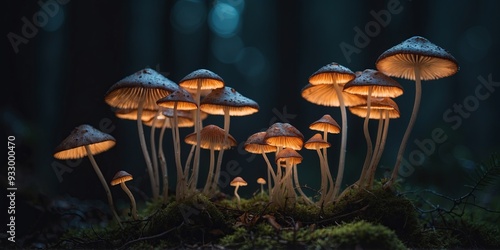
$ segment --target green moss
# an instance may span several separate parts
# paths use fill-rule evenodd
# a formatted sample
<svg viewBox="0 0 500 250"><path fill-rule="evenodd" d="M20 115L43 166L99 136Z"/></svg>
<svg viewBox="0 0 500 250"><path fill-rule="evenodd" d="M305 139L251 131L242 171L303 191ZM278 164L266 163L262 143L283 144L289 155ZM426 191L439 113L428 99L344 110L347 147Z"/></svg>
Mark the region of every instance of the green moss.
<svg viewBox="0 0 500 250"><path fill-rule="evenodd" d="M421 227L418 218L416 210L412 204L411 201L402 196L397 195L395 192L378 187L371 190L359 189L351 191L346 195L337 203L326 209L327 216L334 219L327 221L331 224L341 221L348 222L359 220L363 220L383 225L395 231L398 236L402 241L411 245L413 242L412 238L417 232L421 231Z"/></svg>
<svg viewBox="0 0 500 250"><path fill-rule="evenodd" d="M326 228L316 230L310 234L309 238L310 244L308 248L313 249L323 248L330 249L392 249L406 249L406 248L393 231L384 226L374 224L364 221L358 221L337 226Z"/></svg>
<svg viewBox="0 0 500 250"><path fill-rule="evenodd" d="M243 249L241 250L250 249L280 249L280 244L276 237L276 232L274 228L268 224L264 223L261 223L252 228L242 227L236 227L234 232L222 238L219 243L223 246L232 249Z"/></svg>

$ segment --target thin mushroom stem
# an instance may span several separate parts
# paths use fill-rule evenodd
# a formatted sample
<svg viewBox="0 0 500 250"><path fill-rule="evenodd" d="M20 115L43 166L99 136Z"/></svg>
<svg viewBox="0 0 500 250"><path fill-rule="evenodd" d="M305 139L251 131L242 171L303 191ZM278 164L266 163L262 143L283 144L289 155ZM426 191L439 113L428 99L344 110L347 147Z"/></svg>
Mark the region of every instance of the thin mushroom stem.
<svg viewBox="0 0 500 250"><path fill-rule="evenodd" d="M318 155L320 163L321 184L320 188L321 192L321 196L319 202L317 203L322 204L323 204L328 194L327 187L328 182L327 177L325 171L324 161L324 157L320 149L318 148L316 151Z"/></svg>
<svg viewBox="0 0 500 250"><path fill-rule="evenodd" d="M240 197L237 192L238 191L239 185L236 185L234 192L235 197L237 198L238 206L239 208L240 206Z"/></svg>
<svg viewBox="0 0 500 250"><path fill-rule="evenodd" d="M365 177L364 183L366 183L366 186L370 186L371 181L372 183L371 177L372 177L371 173L373 168L377 168L376 167L375 163L379 153L381 140L383 128L384 126L383 111L380 111L380 116L378 125L377 134L375 145L370 163L368 166L368 173Z"/></svg>
<svg viewBox="0 0 500 250"><path fill-rule="evenodd" d="M118 223L121 228L123 228L123 226L119 217L115 209L113 200L111 192L103 175L93 156L92 152L89 146L90 145L85 145L85 150L86 148L87 155L102 185L105 190L107 196L108 204L113 215L115 219Z"/></svg>
<svg viewBox="0 0 500 250"><path fill-rule="evenodd" d="M195 97L195 99L197 107L195 114L195 123L196 143L193 167L193 177L191 185L193 185L191 187L195 192L197 185L199 172L200 156L200 148L201 134L200 132L202 128L201 125L201 117L200 119L201 113L200 105L201 93L201 89L202 81L201 79L197 79L197 87Z"/></svg>
<svg viewBox="0 0 500 250"><path fill-rule="evenodd" d="M188 176L190 168L190 166L192 161L194 150L195 152L196 145L192 145L190 152L186 160L184 171L184 176ZM188 187L189 186L191 190L192 189L192 185L194 177L194 172L191 172L191 176L189 179Z"/></svg>
<svg viewBox="0 0 500 250"><path fill-rule="evenodd" d="M389 118L389 112L387 109L385 112L385 118L381 141L379 147L378 156L377 154L376 159L373 165L373 169L371 171L371 183L369 183L369 186L372 186L375 173L375 171L377 167L382 155L385 148L386 141L388 132L390 119Z"/></svg>
<svg viewBox="0 0 500 250"><path fill-rule="evenodd" d="M262 153L262 155L267 165L268 173L268 190L270 197L270 201L272 197L272 191L277 185L278 181L277 177L266 154L264 153ZM273 182L275 186L274 188L273 188L271 184L271 180L269 175L273 176L272 177Z"/></svg>
<svg viewBox="0 0 500 250"><path fill-rule="evenodd" d="M333 83L334 87L338 97L340 106L342 120L341 137L341 146L340 151L338 171L336 180L333 193L333 197L336 198L340 190L342 182L344 170L346 150L347 136L347 118L346 109L342 94L342 90L340 88L337 83Z"/></svg>
<svg viewBox="0 0 500 250"><path fill-rule="evenodd" d="M293 172L295 184L296 188L300 194L305 200L308 204L314 204L311 199L307 196L306 196L301 187L298 178L298 172L296 164L295 164L291 167L293 168Z"/></svg>
<svg viewBox="0 0 500 250"><path fill-rule="evenodd" d="M412 114L408 126L406 130L399 148L395 166L392 173L391 177L388 182L383 186L387 187L391 187L397 179L399 172L400 166L410 134L412 130L418 114L421 98L421 91L422 93L421 87L420 70L419 66L414 67L415 79L415 88L416 86L414 104Z"/></svg>
<svg viewBox="0 0 500 250"><path fill-rule="evenodd" d="M219 180L222 161L223 156L226 146L229 148L228 138L230 125L230 122L229 107L224 107L224 132L225 132L224 136L223 145L218 155L216 168L215 171L215 177L214 175L212 186L211 193L215 193L217 189L218 180Z"/></svg>
<svg viewBox="0 0 500 250"><path fill-rule="evenodd" d="M325 170L328 182L326 190L323 192L326 192L326 198L327 200L331 200L333 199L334 187L335 184L333 180L329 166L327 155L327 147L323 148L323 167ZM327 142L328 135L328 131L326 129L323 133L323 137L326 142Z"/></svg>
<svg viewBox="0 0 500 250"><path fill-rule="evenodd" d="M214 175L214 161L215 155L214 151L215 151L213 147L211 147L210 150L210 158L209 169L207 178L203 191L203 193L208 195L212 186L212 182Z"/></svg>
<svg viewBox="0 0 500 250"><path fill-rule="evenodd" d="M131 213L134 220L138 220L137 212L136 203L135 199L133 195L126 185L125 182L123 182L119 184L123 190L128 196L131 202Z"/></svg>
<svg viewBox="0 0 500 250"><path fill-rule="evenodd" d="M168 175L167 164L163 148L163 143L164 133L166 129L168 123L168 119L165 119L162 126L159 137L159 158L162 172L163 180L163 191L162 189L163 200L164 204L166 204L168 197Z"/></svg>
<svg viewBox="0 0 500 250"><path fill-rule="evenodd" d="M182 169L181 161L180 156L181 158L179 132L178 125L177 106L177 102L174 103L173 116L173 120L171 128L172 132L175 160L176 167L177 173L177 184L176 189L177 187L176 193L177 199L181 199L185 194L186 189L187 187L184 173Z"/></svg>
<svg viewBox="0 0 500 250"><path fill-rule="evenodd" d="M151 155L151 159L153 166L153 175L155 178L155 187L158 191L157 192L159 193L159 184L160 182L159 177L157 152L156 147L155 136L156 124L158 120L158 116L159 116L161 112L159 108L158 110L153 118L153 119L150 131L150 139Z"/></svg>
<svg viewBox="0 0 500 250"><path fill-rule="evenodd" d="M367 111L366 116L364 120L363 129L366 142L367 146L367 150L364 162L363 164L361 181L360 185L362 186L369 168L369 164L371 161L372 154L373 148L372 142L369 131L369 118L371 110L371 99L372 87L370 86L368 91L367 100Z"/></svg>
<svg viewBox="0 0 500 250"><path fill-rule="evenodd" d="M153 198L156 199L159 197L159 190L157 190L156 179L154 175L152 164L148 151L145 140L144 131L142 121L142 117L143 107L146 96L145 97L145 92L142 92L141 98L138 105L137 116L137 123L139 138L140 143L144 158L145 158L146 165L148 172L151 184Z"/></svg>

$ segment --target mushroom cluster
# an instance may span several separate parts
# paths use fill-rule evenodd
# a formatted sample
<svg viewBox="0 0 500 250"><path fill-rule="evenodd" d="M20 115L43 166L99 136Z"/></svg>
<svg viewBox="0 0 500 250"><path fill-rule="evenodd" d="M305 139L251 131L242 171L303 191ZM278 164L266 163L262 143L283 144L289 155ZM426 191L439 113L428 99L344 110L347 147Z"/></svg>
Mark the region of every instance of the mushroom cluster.
<svg viewBox="0 0 500 250"><path fill-rule="evenodd" d="M442 78L455 74L459 69L455 58L446 51L422 37L415 36L389 49L380 55L375 64L376 68L354 72L338 63L330 63L320 68L309 77L308 83L301 91L301 97L314 104L331 107L340 107L341 126L328 113L309 125L312 136L305 142L303 133L289 123L274 123L266 130L249 135L243 148L250 153L262 155L266 164L267 180L259 177L260 193L264 197L264 185L267 185L270 202L278 206L285 206L297 202L318 206L333 204L342 196L343 178L346 162L346 150L348 138L347 109L354 115L364 119L363 130L367 146L365 159L357 182L350 186L356 188L372 188L376 171L384 150L389 129L389 120L400 117L400 110L393 99L403 95L403 88L393 77L414 80L416 89L413 110L408 126L401 142L392 175L385 185L390 188L396 181L403 154L418 113L421 96L421 81ZM112 85L103 99L112 108L119 119L136 120L140 145L151 187L152 199L168 201L170 171L163 145L163 138L166 128L171 130L176 177L175 200L181 200L198 193L211 197L216 195L219 190L219 180L224 151L237 145L236 139L230 134L230 116L245 116L259 112L259 105L253 100L243 96L233 88L226 86L223 78L208 69L198 69L185 76L177 84L152 69L146 68L124 78ZM111 212L119 224L121 220L115 210L110 190L93 156L115 146L115 139L110 135L103 133L88 125L80 125L55 150L54 157L58 159L71 159L88 157L105 190ZM299 182L298 167L304 160L299 151L303 148L316 151L319 159L320 178L318 195L306 196ZM120 170L111 181L112 185L120 185L131 200L131 217L137 221L137 207L132 194L124 182L132 180L132 175ZM336 175L333 175L328 150L332 145L327 134L341 134ZM223 115L222 127L213 124L203 125L202 121L209 115ZM238 176L229 184L235 187L234 195L240 203L238 188L248 183ZM369 120L378 120L377 138L373 141L369 132ZM208 173L203 187L199 186L200 168L206 168ZM192 147L186 159L181 159L182 142ZM194 128L182 141L179 128ZM149 151L144 133L143 125L151 127L149 138ZM209 150L209 161L201 161L201 149ZM273 153L274 161L269 160L268 153ZM155 128L161 129L157 139Z"/></svg>

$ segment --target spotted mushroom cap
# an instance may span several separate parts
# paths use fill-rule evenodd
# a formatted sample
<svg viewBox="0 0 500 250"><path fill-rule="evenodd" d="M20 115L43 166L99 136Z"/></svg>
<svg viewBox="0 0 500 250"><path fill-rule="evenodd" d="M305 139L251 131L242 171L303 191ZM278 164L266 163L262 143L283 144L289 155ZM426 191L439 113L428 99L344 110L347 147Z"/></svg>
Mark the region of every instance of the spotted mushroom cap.
<svg viewBox="0 0 500 250"><path fill-rule="evenodd" d="M343 84L349 81L355 77L355 74L351 70L346 67L334 62L329 64L322 67L311 75L309 78L309 83L313 85L322 84Z"/></svg>
<svg viewBox="0 0 500 250"><path fill-rule="evenodd" d="M265 139L264 139L267 144L278 147L290 148L295 150L299 150L302 148L303 144L304 137L302 133L292 125L288 123L281 123L277 122L270 126L266 131Z"/></svg>
<svg viewBox="0 0 500 250"><path fill-rule="evenodd" d="M306 149L313 150L319 149L328 148L332 145L324 140L323 141L322 135L319 133L314 134L310 139L305 142L304 146Z"/></svg>
<svg viewBox="0 0 500 250"><path fill-rule="evenodd" d="M190 73L178 82L180 86L186 89L197 89L199 82L201 85L201 90L207 90L220 88L224 87L224 80L220 76L213 72L209 70L205 69L199 69Z"/></svg>
<svg viewBox="0 0 500 250"><path fill-rule="evenodd" d="M177 104L177 110L193 110L197 109L197 106L195 101L191 94L187 91L182 88L179 88L179 89L173 92L169 95L158 100L157 99L157 104L162 107L167 108L174 109L175 104Z"/></svg>
<svg viewBox="0 0 500 250"><path fill-rule="evenodd" d="M200 132L200 136L201 140L200 143L200 147L204 149L209 149L213 148L215 150L228 149L232 147L238 145L234 137L228 134L227 141L228 142L224 142L225 135L225 131L221 128L215 125L206 125ZM185 137L185 143L192 145L196 145L197 142L196 137L196 133L191 133Z"/></svg>
<svg viewBox="0 0 500 250"><path fill-rule="evenodd" d="M362 95L367 96L369 92L369 88L371 88L371 97L389 97L394 98L399 96L403 94L403 87L396 81L390 77L386 75L381 72L371 69L366 69L361 72L356 72L356 77L344 85L344 91L353 94Z"/></svg>
<svg viewBox="0 0 500 250"><path fill-rule="evenodd" d="M122 79L110 87L105 96L105 101L109 106L125 109L137 109L142 96L145 95L143 107L145 109L157 110L158 108L156 101L165 96L178 89L178 85L154 70L149 68L147 68L139 71Z"/></svg>
<svg viewBox="0 0 500 250"><path fill-rule="evenodd" d="M123 171L118 171L114 176L111 182L111 185L114 186L128 181L133 179L133 176L127 172L122 170Z"/></svg>
<svg viewBox="0 0 500 250"><path fill-rule="evenodd" d="M259 106L256 102L242 95L234 89L226 86L226 87L215 89L209 94L201 100L200 107L201 110L209 114L216 115L224 115L224 109L229 109L229 115L234 116L244 116L252 114L258 112Z"/></svg>
<svg viewBox="0 0 500 250"><path fill-rule="evenodd" d="M55 149L54 157L57 159L78 159L87 156L87 152L84 146L88 145L92 154L95 155L100 153L106 151L111 148L117 143L114 137L108 134L102 132L87 124L84 124L77 127L71 132L69 136L64 139Z"/></svg>
<svg viewBox="0 0 500 250"><path fill-rule="evenodd" d="M324 132L325 130L329 133L337 134L340 133L341 129L339 125L330 115L326 114L319 119L311 124L309 127L312 130Z"/></svg>
<svg viewBox="0 0 500 250"><path fill-rule="evenodd" d="M296 150L290 148L286 148L284 149L279 151L276 155L276 163L281 162L287 162L291 165L299 164L302 162L303 158ZM286 165L281 165L284 167L286 167Z"/></svg>
<svg viewBox="0 0 500 250"><path fill-rule="evenodd" d="M314 104L331 107L339 107L340 103L335 87L331 84L316 84L318 85L307 84L301 91L301 96L306 100ZM366 103L366 99L358 95L352 94L342 91L342 97L344 101L344 105L347 107L351 106L360 105ZM340 91L342 90L345 84L339 84Z"/></svg>
<svg viewBox="0 0 500 250"><path fill-rule="evenodd" d="M370 106L370 114L369 119L378 119L385 118L386 110L389 116L389 120L390 119L400 118L400 113L399 108L395 101L390 98L372 98ZM367 104L363 105L355 106L348 108L350 112L357 116L364 118L367 116Z"/></svg>
<svg viewBox="0 0 500 250"><path fill-rule="evenodd" d="M231 186L247 186L247 182L241 177L237 176L239 177L235 177L230 183Z"/></svg>
<svg viewBox="0 0 500 250"><path fill-rule="evenodd" d="M244 149L249 152L255 154L267 153L272 152L276 152L277 150L276 146L274 146L270 145L265 142L266 132L257 132L248 137L247 141L245 142Z"/></svg>
<svg viewBox="0 0 500 250"><path fill-rule="evenodd" d="M376 62L376 68L385 74L390 76L412 80L415 80L415 67L420 67L420 80L430 80L442 78L450 76L456 73L459 69L457 60L446 50L434 44L425 38L420 36L414 36L387 50L380 55Z"/></svg>

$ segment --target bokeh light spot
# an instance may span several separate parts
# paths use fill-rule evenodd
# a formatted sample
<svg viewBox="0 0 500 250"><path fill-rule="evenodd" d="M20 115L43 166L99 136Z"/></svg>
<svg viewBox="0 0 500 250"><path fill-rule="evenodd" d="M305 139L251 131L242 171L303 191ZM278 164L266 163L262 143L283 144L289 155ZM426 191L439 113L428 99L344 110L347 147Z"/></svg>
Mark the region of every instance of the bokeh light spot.
<svg viewBox="0 0 500 250"><path fill-rule="evenodd" d="M236 64L238 71L244 75L251 77L256 76L262 73L265 67L266 63L266 59L264 55L260 51L260 50L254 47L246 47L238 53L238 58Z"/></svg>
<svg viewBox="0 0 500 250"><path fill-rule="evenodd" d="M213 32L222 37L230 37L236 34L239 23L240 16L237 10L232 6L228 4L222 3L216 3L210 12L209 17L209 26Z"/></svg>
<svg viewBox="0 0 500 250"><path fill-rule="evenodd" d="M239 53L244 45L240 37L239 36L235 36L228 38L223 38L216 36L212 39L211 46L212 52L216 58L220 61L224 63L228 63L228 64L236 62Z"/></svg>
<svg viewBox="0 0 500 250"><path fill-rule="evenodd" d="M206 9L205 5L201 1L195 0L181 0L176 2L172 9L171 16L171 22L176 30L182 33L188 34L196 32L200 27L203 23L206 17Z"/></svg>

